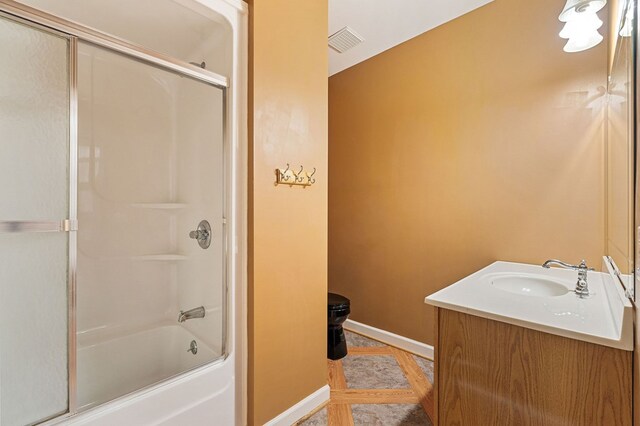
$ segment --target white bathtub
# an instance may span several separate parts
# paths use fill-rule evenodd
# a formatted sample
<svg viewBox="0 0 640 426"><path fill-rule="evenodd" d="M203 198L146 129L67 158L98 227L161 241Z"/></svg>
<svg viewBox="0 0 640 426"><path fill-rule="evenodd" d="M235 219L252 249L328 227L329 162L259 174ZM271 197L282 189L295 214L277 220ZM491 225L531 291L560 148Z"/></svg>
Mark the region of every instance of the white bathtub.
<svg viewBox="0 0 640 426"><path fill-rule="evenodd" d="M165 325L80 348L78 352L78 405L84 412L65 420L62 424L99 426L114 425L130 426L147 425L233 425L235 421L233 409L235 392L234 357L224 358L181 325ZM198 347L196 356L187 351L192 340L196 340Z"/></svg>
<svg viewBox="0 0 640 426"><path fill-rule="evenodd" d="M215 351L180 325L166 325L78 349L77 361L78 373L78 408L82 411L116 398L157 383L222 357L219 350ZM188 351L192 341L197 341L197 351L195 355Z"/></svg>

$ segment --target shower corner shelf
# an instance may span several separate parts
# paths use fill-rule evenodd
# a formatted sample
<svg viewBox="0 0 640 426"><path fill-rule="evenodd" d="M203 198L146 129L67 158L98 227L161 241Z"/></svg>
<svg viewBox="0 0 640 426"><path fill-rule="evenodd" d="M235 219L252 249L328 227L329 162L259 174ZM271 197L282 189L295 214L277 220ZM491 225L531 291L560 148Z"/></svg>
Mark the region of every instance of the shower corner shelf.
<svg viewBox="0 0 640 426"><path fill-rule="evenodd" d="M146 209L174 210L186 208L188 205L185 203L174 203L168 202L170 203L136 203L130 204L134 207Z"/></svg>
<svg viewBox="0 0 640 426"><path fill-rule="evenodd" d="M188 256L177 254L156 254L152 255L148 255L134 256L131 259L141 261L159 261L163 262L178 261L183 261L188 259Z"/></svg>

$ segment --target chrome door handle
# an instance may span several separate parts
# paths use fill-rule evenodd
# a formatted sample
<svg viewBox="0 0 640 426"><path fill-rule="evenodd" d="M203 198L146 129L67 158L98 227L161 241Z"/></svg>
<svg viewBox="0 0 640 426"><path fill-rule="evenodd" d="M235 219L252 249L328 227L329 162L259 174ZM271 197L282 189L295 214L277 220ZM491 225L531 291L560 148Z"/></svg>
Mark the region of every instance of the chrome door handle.
<svg viewBox="0 0 640 426"><path fill-rule="evenodd" d="M64 232L77 231L78 227L77 220L66 219L61 221L0 221L0 233L31 233L54 232Z"/></svg>

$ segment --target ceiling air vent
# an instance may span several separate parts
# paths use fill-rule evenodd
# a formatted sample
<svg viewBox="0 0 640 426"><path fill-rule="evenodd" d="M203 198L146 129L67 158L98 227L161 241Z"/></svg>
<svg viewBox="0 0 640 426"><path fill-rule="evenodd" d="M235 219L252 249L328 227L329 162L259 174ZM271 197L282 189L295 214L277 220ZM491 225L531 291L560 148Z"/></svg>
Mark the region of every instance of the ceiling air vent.
<svg viewBox="0 0 640 426"><path fill-rule="evenodd" d="M343 53L361 43L365 40L353 30L347 26L341 29L335 33L328 37L329 47L330 47L339 53Z"/></svg>

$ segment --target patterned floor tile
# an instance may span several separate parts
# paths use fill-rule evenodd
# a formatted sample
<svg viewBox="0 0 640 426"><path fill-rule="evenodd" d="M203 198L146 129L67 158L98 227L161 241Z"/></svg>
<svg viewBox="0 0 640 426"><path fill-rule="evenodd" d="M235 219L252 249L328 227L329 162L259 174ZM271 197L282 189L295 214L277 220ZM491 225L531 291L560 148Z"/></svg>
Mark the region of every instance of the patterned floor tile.
<svg viewBox="0 0 640 426"><path fill-rule="evenodd" d="M342 360L344 371L348 388L355 389L390 389L409 388L411 387L395 357L391 355L349 355Z"/></svg>
<svg viewBox="0 0 640 426"><path fill-rule="evenodd" d="M374 347L387 346L382 343L358 334L345 330L345 335L348 347Z"/></svg>
<svg viewBox="0 0 640 426"><path fill-rule="evenodd" d="M419 366L425 375L428 379L430 383L434 383L434 364L431 360L414 355L412 355L416 362Z"/></svg>
<svg viewBox="0 0 640 426"><path fill-rule="evenodd" d="M360 348L339 361L329 361L329 382L333 392L331 410L325 407L296 426L412 426L416 425L433 426L427 414L433 409L416 403L424 392L430 392L422 379L415 379L416 370L411 358L415 361L425 379L433 384L434 368L433 361L411 354L358 334L344 330L348 348ZM399 391L388 393L376 391L366 391L366 389L403 389ZM412 374L412 383L405 376L403 368ZM351 394L344 394L345 384ZM398 397L398 392L407 394L403 397ZM329 414L331 414L332 423L329 423Z"/></svg>
<svg viewBox="0 0 640 426"><path fill-rule="evenodd" d="M432 424L420 405L408 404L357 404L352 406L353 419L356 426L403 426L426 425L431 426Z"/></svg>
<svg viewBox="0 0 640 426"><path fill-rule="evenodd" d="M327 408L325 407L320 410L311 416L307 419L299 423L298 422L298 426L328 426L328 417Z"/></svg>

